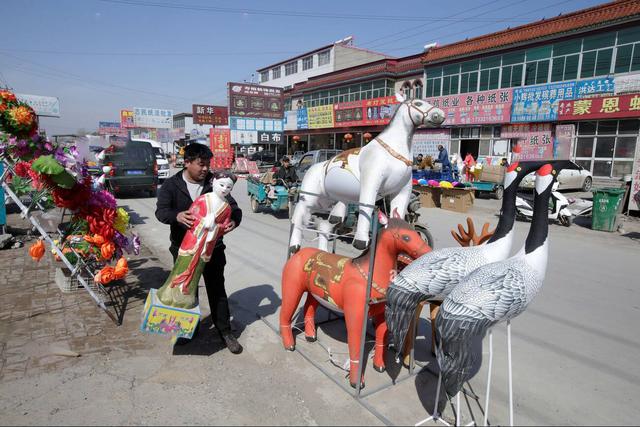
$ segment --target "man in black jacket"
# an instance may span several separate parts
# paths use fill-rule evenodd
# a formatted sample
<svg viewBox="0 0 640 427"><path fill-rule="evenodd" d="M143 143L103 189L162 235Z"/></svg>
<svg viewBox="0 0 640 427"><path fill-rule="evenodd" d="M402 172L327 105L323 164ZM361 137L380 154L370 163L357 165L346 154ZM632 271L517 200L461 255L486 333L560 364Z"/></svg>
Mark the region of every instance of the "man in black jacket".
<svg viewBox="0 0 640 427"><path fill-rule="evenodd" d="M159 190L155 215L160 222L170 225L170 245L169 250L175 261L184 236L195 220L194 216L188 211L192 203L198 196L212 191L211 182L213 174L209 171L212 154L209 148L201 144L193 143L184 148L184 169L165 181ZM213 251L210 261L206 264L203 275L214 324L231 353L238 354L242 352L242 347L231 333L230 314L225 288L224 269L226 263L225 248L222 237L220 238ZM242 218L242 212L234 198L229 195L227 200L231 208L231 222L224 232L228 233L239 225Z"/></svg>
<svg viewBox="0 0 640 427"><path fill-rule="evenodd" d="M281 179L287 183L290 187L293 183L294 185L298 179L296 171L294 166L290 164L290 159L286 156L281 159L281 166L278 170L274 176L275 179Z"/></svg>

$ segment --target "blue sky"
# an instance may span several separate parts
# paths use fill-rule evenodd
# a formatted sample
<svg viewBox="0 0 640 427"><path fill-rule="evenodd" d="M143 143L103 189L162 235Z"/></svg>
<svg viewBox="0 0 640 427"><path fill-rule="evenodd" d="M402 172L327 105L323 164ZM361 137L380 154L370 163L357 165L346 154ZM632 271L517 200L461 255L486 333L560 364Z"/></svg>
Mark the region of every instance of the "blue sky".
<svg viewBox="0 0 640 427"><path fill-rule="evenodd" d="M94 131L99 121L119 121L119 109L137 106L172 109L176 112L190 112L192 103L226 104L226 81L250 81L256 69L352 35L357 46L396 56L403 56L419 53L425 44L437 41L441 45L595 5L603 2L587 0L456 0L444 1L406 0L399 2L366 0L340 1L295 1L119 0L0 0L3 36L0 40L0 86L7 85L17 92L59 97L61 105L62 118L45 118L40 122L50 135L74 132L81 128Z"/></svg>

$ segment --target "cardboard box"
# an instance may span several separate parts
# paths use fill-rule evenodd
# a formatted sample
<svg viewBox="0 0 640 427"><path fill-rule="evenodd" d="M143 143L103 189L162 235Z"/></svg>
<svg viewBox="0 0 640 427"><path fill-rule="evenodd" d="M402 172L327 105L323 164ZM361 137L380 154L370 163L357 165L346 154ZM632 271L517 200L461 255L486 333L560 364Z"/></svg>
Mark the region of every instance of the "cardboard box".
<svg viewBox="0 0 640 427"><path fill-rule="evenodd" d="M441 189L436 187L420 186L416 186L412 188L420 194L419 198L422 208L440 208Z"/></svg>
<svg viewBox="0 0 640 427"><path fill-rule="evenodd" d="M174 335L177 337L191 338L200 319L201 314L198 306L190 310L177 308L165 305L157 298L157 289L151 289L148 295L143 312L143 318L141 326L141 331L145 332L169 335Z"/></svg>
<svg viewBox="0 0 640 427"><path fill-rule="evenodd" d="M482 181L495 183L502 184L504 180L505 168L504 166L496 165L483 165L480 175L479 180Z"/></svg>
<svg viewBox="0 0 640 427"><path fill-rule="evenodd" d="M441 208L444 209L463 213L468 211L473 205L475 198L473 189L443 189L441 191Z"/></svg>

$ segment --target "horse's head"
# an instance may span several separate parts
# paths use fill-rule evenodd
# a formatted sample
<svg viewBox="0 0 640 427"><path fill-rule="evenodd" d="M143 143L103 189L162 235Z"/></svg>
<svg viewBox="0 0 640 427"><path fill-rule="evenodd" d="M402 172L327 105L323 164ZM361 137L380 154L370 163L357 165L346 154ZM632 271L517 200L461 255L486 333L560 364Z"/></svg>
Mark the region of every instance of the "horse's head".
<svg viewBox="0 0 640 427"><path fill-rule="evenodd" d="M395 217L389 219L384 229L380 233L379 239L381 243L385 243L388 250L394 250L398 254L403 254L414 260L432 250L429 246L415 230L410 224L399 218Z"/></svg>
<svg viewBox="0 0 640 427"><path fill-rule="evenodd" d="M423 126L428 127L438 127L445 121L445 113L440 109L421 99L408 99L404 94L396 93L397 100L403 104L398 108L406 108L408 116L415 127Z"/></svg>

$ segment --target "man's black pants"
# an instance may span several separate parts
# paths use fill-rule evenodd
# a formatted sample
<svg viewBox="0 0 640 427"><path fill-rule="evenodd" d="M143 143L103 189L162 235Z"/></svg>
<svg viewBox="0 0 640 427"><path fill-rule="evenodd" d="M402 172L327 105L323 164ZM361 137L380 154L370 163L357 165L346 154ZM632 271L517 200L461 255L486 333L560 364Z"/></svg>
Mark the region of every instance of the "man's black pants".
<svg viewBox="0 0 640 427"><path fill-rule="evenodd" d="M230 313L225 286L224 269L226 264L225 247L223 244L215 247L210 260L205 266L203 276L210 306L212 319L215 326L221 335L231 334ZM175 264L178 254L179 247L171 245L169 250L173 257Z"/></svg>

